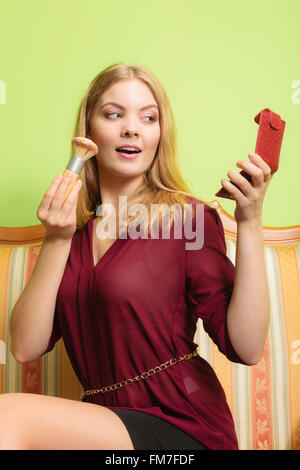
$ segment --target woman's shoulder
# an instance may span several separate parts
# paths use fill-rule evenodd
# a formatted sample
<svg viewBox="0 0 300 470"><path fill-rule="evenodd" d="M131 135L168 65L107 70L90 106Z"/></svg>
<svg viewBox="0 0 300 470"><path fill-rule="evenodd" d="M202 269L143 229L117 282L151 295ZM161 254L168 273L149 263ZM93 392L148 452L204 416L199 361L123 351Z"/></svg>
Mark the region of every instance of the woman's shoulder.
<svg viewBox="0 0 300 470"><path fill-rule="evenodd" d="M197 204L200 207L199 212L202 208L204 211L205 217L209 217L213 216L213 218L217 221L218 217L218 213L216 209L210 205L210 203L199 198L193 195L189 196L185 196L186 204L189 204L192 208L194 212L193 213L193 218L195 218L196 217L195 212L197 208Z"/></svg>
<svg viewBox="0 0 300 470"><path fill-rule="evenodd" d="M87 228L89 223L95 218L95 211L92 212L88 211L83 214L79 214L77 218L76 231L77 232L79 232Z"/></svg>
<svg viewBox="0 0 300 470"><path fill-rule="evenodd" d="M194 196L188 196L186 199L193 209L191 229L200 239L201 237L207 241L212 240L218 241L224 246L224 230L222 221L220 216L216 208L212 207L208 202Z"/></svg>
<svg viewBox="0 0 300 470"><path fill-rule="evenodd" d="M81 220L80 223L77 223L75 232L74 233L72 239L73 244L74 244L80 241L84 236L88 235L90 224L92 224L92 222L94 218L94 213L92 213L85 221Z"/></svg>

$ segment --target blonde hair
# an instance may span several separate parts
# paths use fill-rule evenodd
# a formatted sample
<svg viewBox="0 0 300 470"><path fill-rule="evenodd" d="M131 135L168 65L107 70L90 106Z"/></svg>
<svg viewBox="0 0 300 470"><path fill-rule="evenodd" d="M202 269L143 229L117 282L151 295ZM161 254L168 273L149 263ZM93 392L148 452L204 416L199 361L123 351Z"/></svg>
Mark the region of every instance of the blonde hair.
<svg viewBox="0 0 300 470"><path fill-rule="evenodd" d="M162 225L159 216L154 218L150 216L150 209L152 204L157 204L164 209L163 204L167 204L169 208L174 204L179 204L182 209L186 208L189 212L190 206L186 207L186 195L204 203L208 202L196 198L190 191L182 176L179 164L177 145L177 131L171 106L167 94L160 82L150 71L139 65L127 65L119 63L109 66L97 75L92 81L80 105L75 128L74 136L86 137L89 132L89 124L94 108L100 97L109 87L121 80L140 79L149 87L159 107L160 139L155 157L144 175L144 183L136 193L127 199L128 207L134 204L143 204L148 209L148 219L143 219L140 225L141 229L152 230L148 222L151 218L151 226L155 221ZM85 164L80 174L82 185L78 198L77 209L77 228L82 228L101 202L96 157L92 157ZM128 217L127 226L132 221L136 216ZM170 226L174 218L173 212L170 221Z"/></svg>

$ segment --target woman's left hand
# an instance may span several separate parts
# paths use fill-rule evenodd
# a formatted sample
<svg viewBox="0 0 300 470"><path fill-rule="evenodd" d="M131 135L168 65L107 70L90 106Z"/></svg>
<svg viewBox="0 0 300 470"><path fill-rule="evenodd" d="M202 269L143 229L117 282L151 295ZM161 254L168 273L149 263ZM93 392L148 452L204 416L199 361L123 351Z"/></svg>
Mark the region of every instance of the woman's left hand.
<svg viewBox="0 0 300 470"><path fill-rule="evenodd" d="M241 222L262 221L262 209L265 193L274 174L271 173L271 169L263 159L255 153L248 154L250 162L248 161L239 161L235 164L251 176L253 183L251 183L243 176L234 170L229 170L227 174L233 183L234 183L241 189L239 189L226 179L221 179L221 182L225 190L227 190L236 201L236 207L234 215L236 222Z"/></svg>

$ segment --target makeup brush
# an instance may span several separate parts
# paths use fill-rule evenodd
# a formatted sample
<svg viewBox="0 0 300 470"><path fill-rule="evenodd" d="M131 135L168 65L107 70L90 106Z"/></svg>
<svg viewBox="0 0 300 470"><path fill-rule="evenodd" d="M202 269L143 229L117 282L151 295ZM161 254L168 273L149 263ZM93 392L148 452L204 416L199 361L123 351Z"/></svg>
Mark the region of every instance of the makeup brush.
<svg viewBox="0 0 300 470"><path fill-rule="evenodd" d="M65 201L79 177L79 175L86 161L98 153L98 148L96 144L91 140L87 138L83 137L74 137L72 141L73 154L63 174L64 178L68 173L72 173L72 179L67 189L63 202Z"/></svg>

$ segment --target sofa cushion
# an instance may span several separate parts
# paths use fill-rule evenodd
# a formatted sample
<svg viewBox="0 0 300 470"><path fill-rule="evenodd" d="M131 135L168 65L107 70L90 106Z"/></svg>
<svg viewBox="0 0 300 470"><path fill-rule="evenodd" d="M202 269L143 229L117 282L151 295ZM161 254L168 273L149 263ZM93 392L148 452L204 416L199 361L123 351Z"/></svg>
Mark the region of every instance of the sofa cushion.
<svg viewBox="0 0 300 470"><path fill-rule="evenodd" d="M270 327L263 355L258 364L251 367L226 361L204 331L201 324L197 324L196 341L199 345L199 352L212 366L216 372L224 388L234 418L240 449L279 449L300 449L300 297L299 284L300 262L300 245L279 245L277 246L265 246L264 251L271 307L270 318ZM227 255L235 265L236 241L226 236ZM244 299L250 303L252 299Z"/></svg>
<svg viewBox="0 0 300 470"><path fill-rule="evenodd" d="M259 363L251 367L230 362L218 349L204 331L201 320L199 319L194 341L199 345L199 352L214 368L224 388L234 418L240 449L300 449L300 299L299 284L300 262L300 244L289 245L265 246L265 258L271 305L271 316L270 327L264 353ZM82 388L73 371L62 340L58 341L52 351L36 361L25 364L18 364L10 353L9 319L13 307L29 279L41 246L41 242L25 246L0 245L0 393L9 392L22 392L37 393L78 400L82 392ZM226 236L227 255L235 265L236 242L234 238Z"/></svg>
<svg viewBox="0 0 300 470"><path fill-rule="evenodd" d="M28 281L39 253L41 243L29 246L0 246L0 264L1 282L0 287L1 291L0 318L0 352L0 357L5 364L0 365L0 393L9 392L23 392L38 393L77 400L82 392L82 388L73 370L66 353L63 341L57 342L54 350L35 361L24 364L17 363L10 352L9 318L14 305Z"/></svg>

